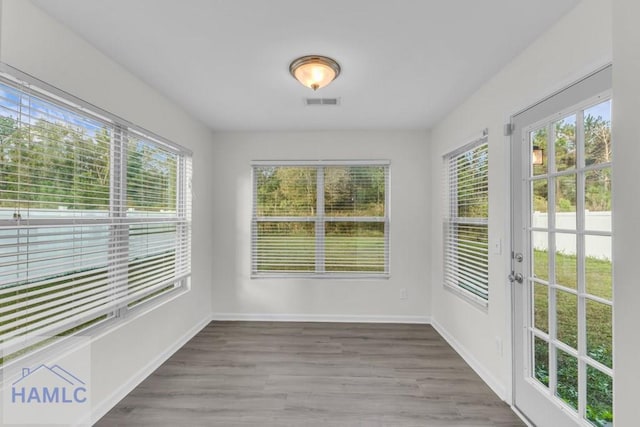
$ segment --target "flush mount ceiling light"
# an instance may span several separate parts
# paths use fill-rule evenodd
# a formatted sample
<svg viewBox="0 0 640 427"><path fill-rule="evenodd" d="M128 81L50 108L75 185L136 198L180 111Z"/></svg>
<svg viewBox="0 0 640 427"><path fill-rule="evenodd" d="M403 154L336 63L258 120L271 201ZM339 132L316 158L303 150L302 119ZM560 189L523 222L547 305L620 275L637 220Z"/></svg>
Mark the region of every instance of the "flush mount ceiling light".
<svg viewBox="0 0 640 427"><path fill-rule="evenodd" d="M303 85L314 90L327 86L330 83L340 74L341 69L338 63L331 58L323 56L313 55L300 57L291 63L289 68L291 75Z"/></svg>

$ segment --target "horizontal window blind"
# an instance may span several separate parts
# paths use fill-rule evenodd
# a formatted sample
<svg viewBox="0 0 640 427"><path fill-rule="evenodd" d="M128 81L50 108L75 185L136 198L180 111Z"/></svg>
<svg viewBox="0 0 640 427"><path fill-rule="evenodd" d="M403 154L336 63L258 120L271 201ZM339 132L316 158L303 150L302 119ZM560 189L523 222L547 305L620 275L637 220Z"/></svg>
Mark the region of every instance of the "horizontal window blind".
<svg viewBox="0 0 640 427"><path fill-rule="evenodd" d="M445 156L447 210L444 220L444 281L446 285L463 292L482 302L487 302L489 297L488 276L488 140L484 137L475 142Z"/></svg>
<svg viewBox="0 0 640 427"><path fill-rule="evenodd" d="M32 210L38 210L38 216L82 216L89 210L95 216L108 216L111 173L109 158L114 129L113 123L100 121L96 118L88 118L68 109L61 108L49 101L31 95L28 87L17 88L0 83L0 133L2 164L0 175L3 190L0 194L0 206L14 208L17 214L26 219Z"/></svg>
<svg viewBox="0 0 640 427"><path fill-rule="evenodd" d="M190 273L191 200L190 195L191 160L189 154L178 147L72 104L9 78L0 79L0 292L0 356L4 355L3 362L44 344L42 338L68 335L115 316L119 310L125 310L184 284Z"/></svg>
<svg viewBox="0 0 640 427"><path fill-rule="evenodd" d="M293 274L315 276L356 275L388 275L389 248L388 243L388 192L389 170L388 162L359 162L355 164L347 162L313 162L269 163L261 162L253 166L254 188L252 239L252 275Z"/></svg>
<svg viewBox="0 0 640 427"><path fill-rule="evenodd" d="M191 220L190 203L185 199L186 189L186 181L191 175L191 160L165 146L150 140L142 135L130 132L124 147L126 152L126 198L121 198L121 205L114 207L126 218L120 227L129 234L123 241L122 247L116 249L126 254L128 271L122 285L126 283L128 304L133 306L177 285L190 274L190 258Z"/></svg>

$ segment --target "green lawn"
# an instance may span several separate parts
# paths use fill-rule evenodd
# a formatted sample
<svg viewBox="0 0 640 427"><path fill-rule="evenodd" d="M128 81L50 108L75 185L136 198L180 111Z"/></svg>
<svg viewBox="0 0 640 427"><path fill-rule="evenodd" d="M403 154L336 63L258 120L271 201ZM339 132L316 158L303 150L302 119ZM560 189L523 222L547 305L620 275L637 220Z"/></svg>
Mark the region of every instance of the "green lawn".
<svg viewBox="0 0 640 427"><path fill-rule="evenodd" d="M610 367L612 330L612 315L611 306L587 299L587 347L589 352L604 348L608 351L603 355L595 355L594 359ZM577 297L571 293L558 290L556 296L558 338L573 348L577 348ZM585 271L588 293L606 299L611 299L612 289L611 262L605 260L586 257ZM556 282L570 289L576 289L577 268L576 257L572 255L556 254ZM535 326L548 333L548 291L545 285L536 285L534 290ZM535 261L534 274L538 277L548 277L548 260L546 251L535 251Z"/></svg>
<svg viewBox="0 0 640 427"><path fill-rule="evenodd" d="M107 266L91 269L82 272L78 271L68 273L57 278L49 278L49 283L29 288L31 294L40 291L37 296L32 296L38 300L20 308L13 308L14 305L27 301L32 302L25 297L21 299L7 299L20 296L24 291L24 286L32 285L28 281L12 286L15 290L0 297L0 317L12 313L20 314L10 320L0 321L0 344L5 341L4 335L24 328L24 333L31 332L30 327L37 323L43 323L38 328L46 327L56 322L45 323L48 319L61 315L66 312L80 307L84 298L89 298L92 291L98 293L111 288L112 284L105 281ZM144 259L133 261L128 264L128 282L132 283L138 279L144 279L150 268L165 269L175 263L175 253L169 252L163 256L157 254L154 260ZM96 317L18 351L10 354L0 355L0 367L5 362L47 345L59 339L76 333L108 318L107 314ZM68 301L41 309L46 304L56 303L61 299L69 297L70 293L79 284L84 285L88 284L94 287L78 292L86 292L85 296L79 295L77 300ZM169 290L175 286L171 285L137 299L128 304L130 308ZM28 320L37 314L42 316L34 321ZM138 289L131 289L132 292L143 288L139 285ZM75 275L73 279L69 279L68 275Z"/></svg>
<svg viewBox="0 0 640 427"><path fill-rule="evenodd" d="M590 357L608 367L612 367L612 311L611 306L587 299L586 303L587 321L587 352ZM587 417L595 426L602 426L612 419L612 378L592 367L587 367ZM559 290L551 290L555 292L557 321L557 336L559 340L574 348L578 346L578 296ZM585 263L586 293L610 300L612 296L612 266L610 261L587 257ZM556 393L571 406L577 409L578 397L578 359L558 350L557 360L558 370L558 385ZM577 286L577 264L575 255L556 254L556 268L555 283L574 290ZM534 284L534 326L545 332L549 332L548 318L549 290L546 285ZM546 341L535 339L535 377L548 386L548 362L549 353ZM534 275L545 280L548 278L548 253L544 251L534 251Z"/></svg>
<svg viewBox="0 0 640 427"><path fill-rule="evenodd" d="M384 272L384 236L333 237L327 236L325 240L325 272ZM268 242L260 240L257 246L257 266L259 272L280 271L295 271L306 272L315 270L315 259L316 242L314 236L283 236L277 239L271 238Z"/></svg>

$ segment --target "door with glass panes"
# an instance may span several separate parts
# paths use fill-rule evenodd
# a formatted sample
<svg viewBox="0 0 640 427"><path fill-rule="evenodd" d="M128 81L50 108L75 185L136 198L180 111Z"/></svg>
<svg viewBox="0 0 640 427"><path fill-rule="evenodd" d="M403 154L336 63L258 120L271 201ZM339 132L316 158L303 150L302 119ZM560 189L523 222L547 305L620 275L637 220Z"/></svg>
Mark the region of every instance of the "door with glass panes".
<svg viewBox="0 0 640 427"><path fill-rule="evenodd" d="M612 403L613 391L612 294L612 250L611 161L613 144L611 138L611 68L607 67L512 118L512 260L514 340L514 402L516 407L537 426L610 426L613 420Z"/></svg>

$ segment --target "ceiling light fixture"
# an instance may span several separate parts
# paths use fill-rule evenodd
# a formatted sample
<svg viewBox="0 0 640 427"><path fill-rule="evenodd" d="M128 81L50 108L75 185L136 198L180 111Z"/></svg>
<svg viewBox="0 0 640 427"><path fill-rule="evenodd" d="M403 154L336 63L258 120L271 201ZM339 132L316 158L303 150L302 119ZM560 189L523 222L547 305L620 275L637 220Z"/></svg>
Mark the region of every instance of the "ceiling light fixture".
<svg viewBox="0 0 640 427"><path fill-rule="evenodd" d="M313 55L299 57L291 63L289 68L291 75L303 85L314 90L327 86L330 83L340 74L341 69L339 64L331 58L323 56Z"/></svg>

